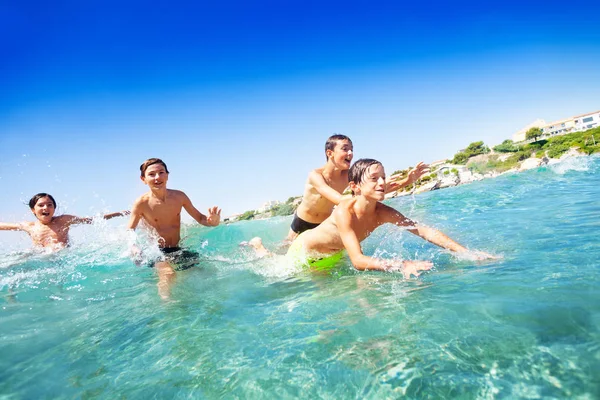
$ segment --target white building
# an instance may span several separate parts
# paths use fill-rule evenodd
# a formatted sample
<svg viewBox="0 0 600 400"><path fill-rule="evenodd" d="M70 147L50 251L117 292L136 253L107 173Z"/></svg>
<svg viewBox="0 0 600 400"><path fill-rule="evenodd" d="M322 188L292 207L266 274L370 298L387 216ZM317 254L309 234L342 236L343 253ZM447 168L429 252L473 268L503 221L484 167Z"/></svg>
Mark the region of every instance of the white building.
<svg viewBox="0 0 600 400"><path fill-rule="evenodd" d="M257 213L263 213L269 210L274 206L282 203L276 200L272 200L274 201L268 201L261 206L261 207L256 210Z"/></svg>
<svg viewBox="0 0 600 400"><path fill-rule="evenodd" d="M583 131L599 126L600 122L600 111L595 111L595 112L583 114L569 118L556 121L547 124L542 120L537 120L518 131L513 136L513 141L518 142L525 141L526 132L533 127L538 127L541 129L543 138L574 132Z"/></svg>

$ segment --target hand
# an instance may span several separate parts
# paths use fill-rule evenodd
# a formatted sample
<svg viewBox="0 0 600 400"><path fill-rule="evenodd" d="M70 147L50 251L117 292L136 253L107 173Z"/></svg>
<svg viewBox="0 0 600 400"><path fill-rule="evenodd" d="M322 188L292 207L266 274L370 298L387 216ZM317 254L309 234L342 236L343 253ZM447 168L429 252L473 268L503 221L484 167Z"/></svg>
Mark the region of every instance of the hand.
<svg viewBox="0 0 600 400"><path fill-rule="evenodd" d="M397 270L401 270L405 279L410 279L413 274L416 278L422 273L418 271L425 271L429 270L433 267L433 263L429 261L398 261L394 262L388 270L392 271Z"/></svg>
<svg viewBox="0 0 600 400"><path fill-rule="evenodd" d="M216 206L213 207L208 209L207 224L210 226L215 226L219 225L220 221L220 219L221 209Z"/></svg>
<svg viewBox="0 0 600 400"><path fill-rule="evenodd" d="M424 175L428 173L429 173L430 169L429 170L429 165L422 163L424 162L419 162L415 167L408 172L407 176L409 184L412 184L418 180Z"/></svg>
<svg viewBox="0 0 600 400"><path fill-rule="evenodd" d="M133 261L138 267L141 266L143 258L142 256L141 249L135 244L130 247L129 253L130 259L131 257Z"/></svg>

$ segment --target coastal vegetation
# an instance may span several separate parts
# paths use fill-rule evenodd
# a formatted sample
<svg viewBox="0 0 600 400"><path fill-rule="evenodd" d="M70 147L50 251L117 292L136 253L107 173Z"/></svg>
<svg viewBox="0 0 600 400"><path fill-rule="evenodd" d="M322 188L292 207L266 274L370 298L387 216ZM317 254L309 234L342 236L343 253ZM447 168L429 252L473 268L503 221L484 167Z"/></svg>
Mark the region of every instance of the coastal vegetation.
<svg viewBox="0 0 600 400"><path fill-rule="evenodd" d="M502 172L519 167L520 162L533 156L539 158L545 157L554 159L559 158L571 148L577 148L579 151L589 155L600 151L600 142L596 140L597 136L600 140L600 127L594 129L546 138L526 144L516 144L509 140L504 141L503 143L493 148L496 153L509 153L509 157L502 157L501 154L493 154L485 161L476 161L465 163L471 171L483 174L493 171Z"/></svg>
<svg viewBox="0 0 600 400"><path fill-rule="evenodd" d="M469 158L482 154L486 154L490 152L490 148L485 145L483 141L477 141L479 142L474 142L470 144L467 148L455 154L451 162L454 164L462 165L466 164Z"/></svg>

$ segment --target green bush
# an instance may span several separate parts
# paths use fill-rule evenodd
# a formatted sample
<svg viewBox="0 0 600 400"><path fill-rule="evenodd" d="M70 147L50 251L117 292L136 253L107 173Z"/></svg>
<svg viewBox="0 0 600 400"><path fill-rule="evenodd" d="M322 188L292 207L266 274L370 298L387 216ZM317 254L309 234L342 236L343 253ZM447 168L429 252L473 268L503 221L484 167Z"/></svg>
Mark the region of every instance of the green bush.
<svg viewBox="0 0 600 400"><path fill-rule="evenodd" d="M272 207L270 211L271 211L271 216L285 216L293 214L295 210L295 207L288 203L284 204L278 204Z"/></svg>
<svg viewBox="0 0 600 400"><path fill-rule="evenodd" d="M469 158L478 155L482 154L486 154L490 152L490 149L485 145L482 140L477 142L472 142L464 151L456 153L452 161L453 164L466 164Z"/></svg>
<svg viewBox="0 0 600 400"><path fill-rule="evenodd" d="M494 147L493 150L497 152L506 153L511 152L515 152L519 151L521 146L515 145L513 141L509 139L505 140L501 144Z"/></svg>
<svg viewBox="0 0 600 400"><path fill-rule="evenodd" d="M237 219L241 221L244 220L250 220L254 218L256 214L257 213L253 210L249 211L247 211L241 215L241 216Z"/></svg>

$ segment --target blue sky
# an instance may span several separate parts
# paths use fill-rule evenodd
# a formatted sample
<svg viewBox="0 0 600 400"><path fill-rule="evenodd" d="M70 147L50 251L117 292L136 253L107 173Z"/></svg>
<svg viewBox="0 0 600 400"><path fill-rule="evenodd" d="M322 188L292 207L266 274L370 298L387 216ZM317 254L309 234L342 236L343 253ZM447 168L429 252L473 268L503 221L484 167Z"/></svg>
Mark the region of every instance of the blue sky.
<svg viewBox="0 0 600 400"><path fill-rule="evenodd" d="M343 133L354 139L355 158L368 157L382 160L388 173L418 163L447 158L473 141L482 140L494 146L537 117L549 121L600 109L600 29L597 24L600 7L593 2L421 2L233 1L213 2L30 2L0 4L0 149L0 222L14 222L32 218L24 204L34 193L45 191L54 194L62 212L83 215L125 209L146 189L139 179L139 165L148 157L161 157L170 168L170 187L185 191L201 211L218 204L226 215L257 208L267 200L282 200L301 194L308 171L324 163L324 141L332 133Z"/></svg>

